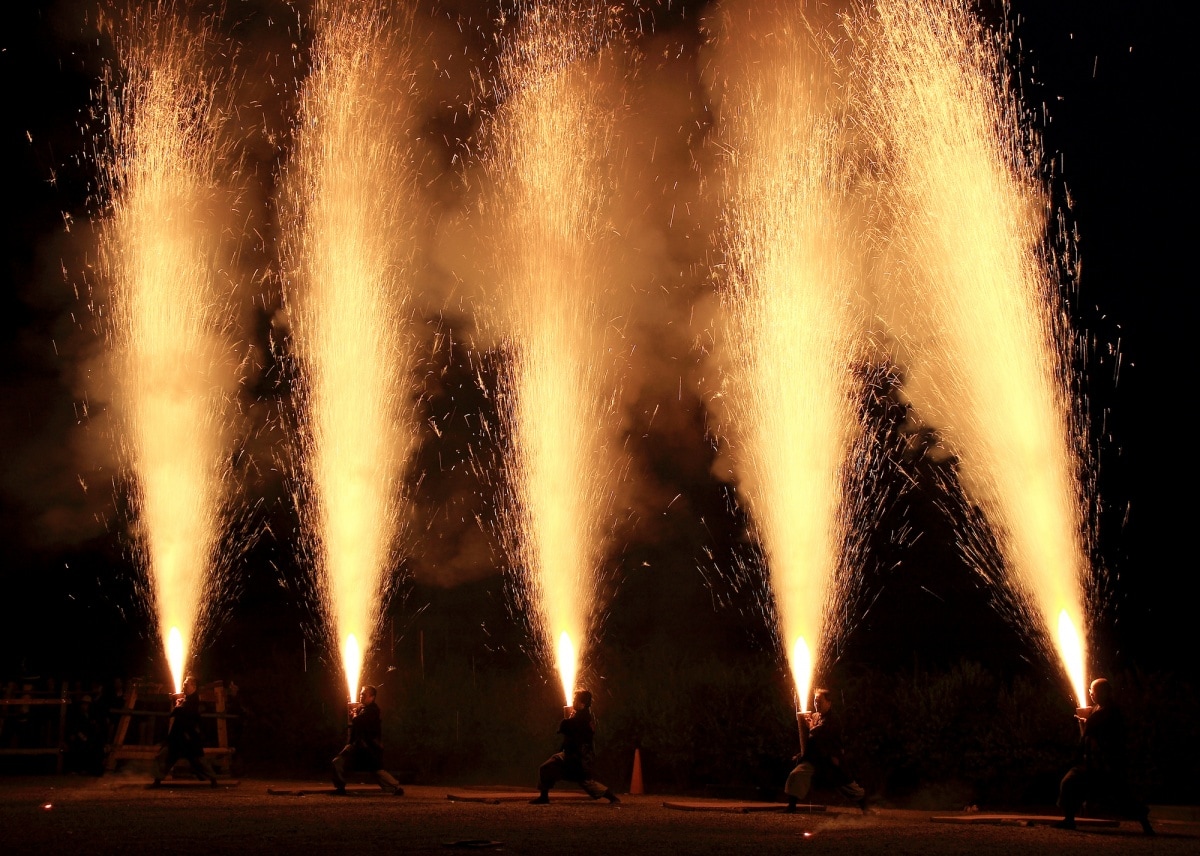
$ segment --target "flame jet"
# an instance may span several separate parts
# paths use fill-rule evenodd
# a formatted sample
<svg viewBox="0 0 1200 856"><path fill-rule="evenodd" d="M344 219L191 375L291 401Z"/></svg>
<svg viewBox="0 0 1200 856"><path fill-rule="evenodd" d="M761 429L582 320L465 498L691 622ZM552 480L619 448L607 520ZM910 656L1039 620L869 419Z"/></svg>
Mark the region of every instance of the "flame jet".
<svg viewBox="0 0 1200 856"><path fill-rule="evenodd" d="M585 655L596 614L597 575L618 471L612 451L617 389L605 350L605 278L600 234L612 181L605 163L616 117L600 68L600 51L611 35L608 12L601 4L573 3L518 3L516 30L501 47L495 93L498 102L490 126L493 144L484 164L492 188L483 206L498 231L493 239L502 291L497 311L506 360L501 373L499 397L509 485L503 506L501 536L512 566L522 570L512 576L514 601L536 627L534 644L543 660L556 662L567 705L571 703L577 666Z"/></svg>
<svg viewBox="0 0 1200 856"><path fill-rule="evenodd" d="M769 574L773 617L780 648L789 660L801 710L806 709L814 668L841 626L835 617L849 581L841 570L854 543L854 502L846 497L852 477L845 472L851 452L863 432L857 404L863 344L862 312L858 304L859 278L849 199L850 176L843 151L842 108L836 97L835 70L821 34L810 28L801 9L764 3L724 10L720 20L719 67L724 78L718 118L719 144L725 156L722 245L727 281L723 296L729 325L723 370L721 432Z"/></svg>
<svg viewBox="0 0 1200 856"><path fill-rule="evenodd" d="M871 128L876 128L889 201L890 238L897 261L897 306L889 320L899 341L908 374L906 393L922 418L935 425L959 461L964 487L990 520L1008 569L1008 580L1023 618L1046 631L1039 638L1056 639L1078 703L1086 703L1083 632L1086 557L1078 415L1074 412L1068 381L1070 336L1046 243L1048 197L1040 181L1036 140L1025 130L999 38L987 34L963 0L933 0L924 3L880 2L864 31Z"/></svg>
<svg viewBox="0 0 1200 856"><path fill-rule="evenodd" d="M390 573L401 534L401 474L415 441L416 430L410 405L413 344L404 320L412 297L415 232L413 201L419 198L412 153L407 144L412 62L402 43L411 12L393 20L379 2L330 2L317 4L311 66L301 91L294 147L284 184L286 292L299 378L301 475L297 481L297 502L315 569L315 584L337 652L342 656L349 700L356 701L364 653L370 648L391 583Z"/></svg>
<svg viewBox="0 0 1200 856"><path fill-rule="evenodd" d="M180 692L188 658L220 598L228 564L222 546L222 527L231 506L229 436L232 396L239 377L230 338L234 287L225 273L231 261L223 256L219 215L220 171L226 154L220 141L223 114L214 106L219 83L206 75L207 26L191 31L178 20L173 3L167 2L134 9L126 20L113 22L119 69L106 75L104 88L109 137L98 156L102 191L110 207L101 226L100 259L102 274L111 287L112 311L106 331L117 381L114 400L121 452L130 476L136 548L149 580L149 591L176 692Z"/></svg>

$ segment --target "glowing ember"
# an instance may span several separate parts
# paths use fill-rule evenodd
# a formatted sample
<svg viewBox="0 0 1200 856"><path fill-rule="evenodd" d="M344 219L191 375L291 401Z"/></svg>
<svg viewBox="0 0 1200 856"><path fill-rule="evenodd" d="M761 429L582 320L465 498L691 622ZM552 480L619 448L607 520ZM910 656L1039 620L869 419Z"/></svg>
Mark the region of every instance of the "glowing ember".
<svg viewBox="0 0 1200 856"><path fill-rule="evenodd" d="M560 636L557 648L557 666L564 692L566 706L572 705L577 669L577 661L575 648L568 633L564 631Z"/></svg>
<svg viewBox="0 0 1200 856"><path fill-rule="evenodd" d="M803 712L808 711L808 702L810 695L813 671L813 663L809 647L802 637L797 639L793 649L790 663L796 690L799 709Z"/></svg>
<svg viewBox="0 0 1200 856"><path fill-rule="evenodd" d="M1067 382L1072 344L1046 240L1049 199L1040 179L1038 145L1024 125L1000 41L976 21L967 0L891 1L878 3L863 51L870 65L873 119L890 202L889 240L896 257L894 307L881 307L896 333L906 376L905 390L920 417L935 427L959 463L957 473L968 494L984 510L1001 551L1019 615L1044 629L1036 635L1051 646L1064 604L1069 615L1083 616L1083 582L1088 571L1080 441L1077 436L1083 417ZM986 569L988 538L968 531L964 546L970 560ZM1082 685L1082 654L1067 666L1078 693ZM1085 651L1082 638L1070 643Z"/></svg>
<svg viewBox="0 0 1200 856"><path fill-rule="evenodd" d="M569 675L559 662L568 703L595 609L596 578L616 477L612 451L620 420L615 417L616 382L606 367L604 292L607 287L601 244L603 207L609 187L604 155L615 119L605 102L597 52L605 37L608 11L602 4L544 3L521 5L518 29L500 48L497 111L491 121L494 145L485 162L496 193L484 201L488 221L500 232L492 239L503 293L495 313L507 359L500 376L502 429L506 432L509 493L504 499L502 535L512 566L523 571L512 579L515 599L536 628L537 645L545 662L553 659L556 631L575 643Z"/></svg>
<svg viewBox="0 0 1200 856"><path fill-rule="evenodd" d="M1089 702L1087 692L1084 650L1074 622L1070 618L1068 611L1064 608L1059 615L1057 640L1060 654L1074 691L1078 706L1087 706Z"/></svg>
<svg viewBox="0 0 1200 856"><path fill-rule="evenodd" d="M177 627L172 627L169 633L166 646L169 666L175 688L175 693L181 693L184 676L185 654L185 648L181 633Z"/></svg>
<svg viewBox="0 0 1200 856"><path fill-rule="evenodd" d="M220 112L213 104L217 84L204 78L206 32L188 32L176 19L170 2L134 6L129 18L116 24L119 68L105 84L110 137L107 151L100 153L101 183L111 208L101 230L100 264L112 291L109 337L117 383L113 404L120 434L118 443L130 473L138 558L145 567L164 649L168 649L178 690L186 648L193 646L221 592L221 524L228 507L229 456L225 424L238 378L226 334L233 315L228 260L223 254L219 208Z"/></svg>
<svg viewBox="0 0 1200 856"><path fill-rule="evenodd" d="M312 67L301 90L296 146L285 183L285 249L288 266L288 299L298 363L303 473L295 501L302 515L306 543L315 562L315 585L328 619L331 647L358 652L345 660L346 679L353 702L365 651L370 648L388 588L400 526L401 474L415 439L409 392L412 345L403 326L412 292L413 207L420 199L405 142L408 54L398 46L399 32L378 3L318 3Z"/></svg>
<svg viewBox="0 0 1200 856"><path fill-rule="evenodd" d="M863 338L856 248L860 246L850 227L842 128L833 63L797 8L766 7L721 18L719 65L722 75L718 121L722 151L726 152L723 249L729 278L724 296L730 322L723 370L721 436L732 459L740 497L748 506L769 575L779 648L786 653L787 639L813 640L816 655L839 628L834 616L841 596L839 569L853 529L851 483L845 471L849 452L862 432L857 405ZM813 664L809 659L796 679L804 706Z"/></svg>

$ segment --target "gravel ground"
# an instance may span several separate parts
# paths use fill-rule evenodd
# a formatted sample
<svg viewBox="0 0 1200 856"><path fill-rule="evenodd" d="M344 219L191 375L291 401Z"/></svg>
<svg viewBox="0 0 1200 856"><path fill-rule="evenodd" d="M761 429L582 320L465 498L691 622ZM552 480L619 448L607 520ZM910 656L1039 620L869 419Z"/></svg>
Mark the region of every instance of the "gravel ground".
<svg viewBox="0 0 1200 856"><path fill-rule="evenodd" d="M135 854L188 853L285 854L290 853L446 853L472 851L518 854L726 854L865 853L994 856L1031 853L1076 854L1200 854L1200 822L1157 819L1157 836L1145 837L1136 823L1124 822L1117 828L1064 831L1037 824L950 824L931 821L938 813L880 809L867 816L845 808L812 813L683 811L664 808L665 795L625 796L620 806L568 798L544 807L520 802L489 803L452 801L447 795L471 793L466 789L424 786L407 787L405 796L395 797L357 785L349 795L316 794L284 796L268 794L268 789L302 790L328 787L322 783L247 779L215 789L193 785L149 789L138 778L0 777L0 854L79 852Z"/></svg>

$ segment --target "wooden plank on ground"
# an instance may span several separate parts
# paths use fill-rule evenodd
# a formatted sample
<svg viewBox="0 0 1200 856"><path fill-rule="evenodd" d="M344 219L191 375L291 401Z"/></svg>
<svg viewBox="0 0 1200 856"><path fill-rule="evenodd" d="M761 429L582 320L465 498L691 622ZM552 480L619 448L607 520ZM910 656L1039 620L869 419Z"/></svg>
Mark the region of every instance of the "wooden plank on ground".
<svg viewBox="0 0 1200 856"><path fill-rule="evenodd" d="M138 781L126 781L116 782L111 786L115 789L133 789L152 790L167 789L186 790L193 789L208 790L240 786L240 780L234 779L224 780L218 779L215 787L206 779L185 778L175 779L169 778L163 780L161 784L155 786L152 782Z"/></svg>
<svg viewBox="0 0 1200 856"><path fill-rule="evenodd" d="M934 816L930 819L934 822L943 823L993 825L1015 825L1024 826L1051 825L1062 820L1062 816L1007 814L983 814L972 812L959 815ZM1119 820L1113 819L1076 817L1075 822L1077 828L1110 828L1119 826Z"/></svg>
<svg viewBox="0 0 1200 856"><path fill-rule="evenodd" d="M332 786L311 785L311 786L288 787L280 786L268 786L267 793L274 796L296 796L323 795L340 797L345 796L364 796L377 795L383 797L394 797L389 791L384 790L377 785L369 786L347 786L343 794L339 794Z"/></svg>
<svg viewBox="0 0 1200 856"><path fill-rule="evenodd" d="M472 802L494 804L509 802L513 803L528 802L538 796L538 791L519 791L499 790L491 791L467 789L452 792L447 794L447 799L458 802ZM583 791L568 791L562 792L552 791L550 795L551 804L558 802L573 802L588 801L592 798Z"/></svg>
<svg viewBox="0 0 1200 856"><path fill-rule="evenodd" d="M787 807L785 803L744 802L720 800L698 800L694 801L680 800L663 801L663 807L683 811L700 811L734 813L774 812L780 813L785 812ZM826 812L826 806L819 804L798 804L794 810L798 813Z"/></svg>

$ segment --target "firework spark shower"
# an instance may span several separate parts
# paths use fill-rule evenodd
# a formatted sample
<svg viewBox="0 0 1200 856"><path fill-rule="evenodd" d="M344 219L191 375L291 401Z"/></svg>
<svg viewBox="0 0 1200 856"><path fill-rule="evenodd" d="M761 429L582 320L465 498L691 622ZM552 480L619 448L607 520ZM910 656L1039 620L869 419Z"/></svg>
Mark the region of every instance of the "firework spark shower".
<svg viewBox="0 0 1200 856"><path fill-rule="evenodd" d="M604 211L612 187L608 159L615 112L602 72L602 51L611 34L608 10L600 4L572 3L519 3L516 29L501 47L496 88L498 103L491 123L492 147L485 160L491 194L485 205L492 218L497 269L503 289L495 310L508 360L500 380L501 411L511 489L504 511L503 538L513 567L516 599L534 628L535 645L546 662L556 661L567 704L572 699L575 670L586 655L598 607L595 596L618 467L614 460L617 384L606 349L610 348L603 257Z"/></svg>
<svg viewBox="0 0 1200 856"><path fill-rule="evenodd" d="M159 631L177 692L190 656L202 634L207 616L219 601L227 565L222 558L222 528L230 505L229 424L238 377L236 358L229 340L234 290L217 210L223 200L219 178L225 154L220 143L221 113L216 104L218 84L206 77L210 31L186 28L170 1L152 5L114 23L119 60L105 87L109 137L99 156L108 215L101 226L101 270L112 294L108 336L118 386L114 403L136 516L135 541L147 573Z"/></svg>
<svg viewBox="0 0 1200 856"><path fill-rule="evenodd" d="M864 348L860 272L843 127L845 111L835 85L837 73L823 34L808 22L800 5L757 4L728 7L719 19L717 64L722 82L717 123L725 184L722 245L726 278L724 300L728 323L721 398L717 400L723 440L729 446L739 491L750 512L772 594L770 605L780 648L790 662L801 709L806 709L815 662L841 629L835 617L846 586L847 550L856 522L846 461L862 432L858 402Z"/></svg>
<svg viewBox="0 0 1200 856"><path fill-rule="evenodd" d="M404 41L412 18L387 14L382 4L368 1L320 3L314 11L312 64L302 88L294 149L285 178L286 296L300 378L300 475L297 496L317 591L334 647L343 663L349 699L355 701L364 658L374 640L381 609L391 588L402 530L402 476L414 442L411 367L415 348L405 320L413 287L415 202L419 199L409 132L411 56Z"/></svg>
<svg viewBox="0 0 1200 856"><path fill-rule="evenodd" d="M865 30L867 122L880 152L893 265L885 305L907 374L905 391L921 417L935 426L960 462L960 474L971 497L984 509L998 541L1017 606L1037 636L1057 643L1077 701L1085 703L1084 591L1089 575L1078 417L1068 377L1071 338L1047 242L1048 198L1039 175L1038 146L1020 109L1001 37L987 30L962 0L938 0L928 3L880 2ZM969 548L973 532L961 538Z"/></svg>

